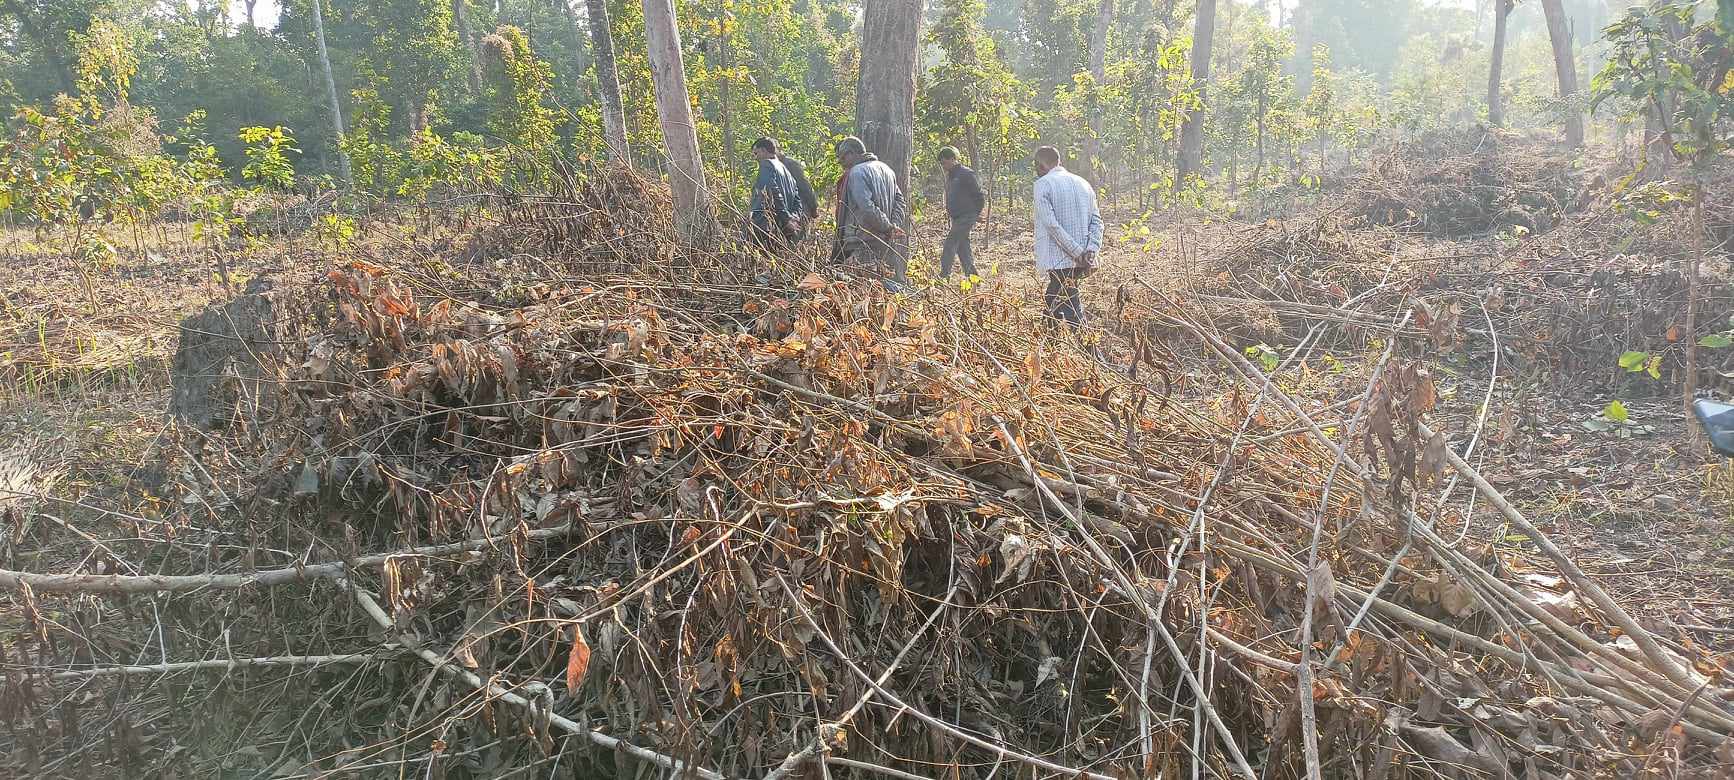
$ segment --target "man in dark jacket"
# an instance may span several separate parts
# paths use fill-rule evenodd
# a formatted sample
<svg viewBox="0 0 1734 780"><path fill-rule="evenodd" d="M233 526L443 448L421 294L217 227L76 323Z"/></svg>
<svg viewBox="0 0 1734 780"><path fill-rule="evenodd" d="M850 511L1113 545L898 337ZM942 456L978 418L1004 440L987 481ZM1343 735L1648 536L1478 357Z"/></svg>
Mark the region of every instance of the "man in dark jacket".
<svg viewBox="0 0 1734 780"><path fill-rule="evenodd" d="M752 234L755 243L768 248L798 239L804 230L805 212L795 179L778 159L776 142L768 137L761 137L754 142L752 150L758 161L758 169L752 187L750 203Z"/></svg>
<svg viewBox="0 0 1734 780"><path fill-rule="evenodd" d="M816 222L819 212L818 199L815 191L806 173L805 165L799 159L786 154L779 150L778 159L788 171L796 183L805 216L803 228L809 228Z"/></svg>
<svg viewBox="0 0 1734 780"><path fill-rule="evenodd" d="M960 162L957 148L948 146L939 151L938 160L947 176L944 200L947 213L950 219L950 229L942 247L940 276L949 279L954 260L961 261L963 273L974 278L977 274L973 259L971 233L983 216L987 203L986 195L975 172Z"/></svg>
<svg viewBox="0 0 1734 780"><path fill-rule="evenodd" d="M836 149L839 163L849 169L845 180L839 228L845 263L858 266L862 271L883 278L888 289L899 289L906 283L907 233L905 226L909 208L892 169L866 150L861 139L850 137L838 142Z"/></svg>

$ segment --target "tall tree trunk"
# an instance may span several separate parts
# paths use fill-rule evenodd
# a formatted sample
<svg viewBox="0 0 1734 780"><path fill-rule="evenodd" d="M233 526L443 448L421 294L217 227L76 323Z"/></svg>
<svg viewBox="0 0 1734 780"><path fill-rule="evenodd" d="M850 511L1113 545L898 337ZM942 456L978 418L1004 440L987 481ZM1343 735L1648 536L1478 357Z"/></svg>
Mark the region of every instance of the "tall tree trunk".
<svg viewBox="0 0 1734 780"><path fill-rule="evenodd" d="M610 160L631 166L631 158L626 129L624 111L606 0L586 0L588 16L588 27L595 59L595 69L604 123L604 137Z"/></svg>
<svg viewBox="0 0 1734 780"><path fill-rule="evenodd" d="M246 27L251 31L257 31L256 18L256 5L259 0L243 0Z"/></svg>
<svg viewBox="0 0 1734 780"><path fill-rule="evenodd" d="M1488 92L1487 96L1489 125L1493 127L1502 127L1504 123L1502 92L1502 77L1503 61L1505 53L1509 14L1512 9L1512 0L1495 0L1494 13L1494 24Z"/></svg>
<svg viewBox="0 0 1734 780"><path fill-rule="evenodd" d="M1199 173L1202 166L1205 121L1208 108L1207 92L1216 12L1216 0L1198 0L1197 4L1191 66L1192 85L1196 92L1200 107L1189 112L1184 120L1181 132L1181 147L1177 159L1176 187L1183 186L1189 176Z"/></svg>
<svg viewBox="0 0 1734 780"><path fill-rule="evenodd" d="M333 131L333 144L337 159L339 178L346 185L351 182L351 170L349 160L341 145L341 141L345 133L339 100L327 47L321 7L324 0L311 0L312 19L314 24L315 40L321 73L323 78Z"/></svg>
<svg viewBox="0 0 1734 780"><path fill-rule="evenodd" d="M1654 102L1645 110L1645 123L1642 139L1642 154L1644 179L1650 181L1665 179L1671 170L1672 156L1668 135L1665 131L1659 108ZM1663 97L1661 102L1671 104L1671 97Z"/></svg>
<svg viewBox="0 0 1734 780"><path fill-rule="evenodd" d="M991 207L992 201L992 194L997 166L989 168L980 156L978 135L974 125L966 125L965 130L965 150L969 157L969 165L973 166L980 170L986 170L988 183L985 188L984 203Z"/></svg>
<svg viewBox="0 0 1734 780"><path fill-rule="evenodd" d="M1553 51L1560 97L1569 103L1575 100L1578 90L1571 31L1561 0L1541 0L1546 20ZM1574 107L1568 106L1564 126L1566 144L1574 149L1584 144L1584 122L1582 112Z"/></svg>
<svg viewBox="0 0 1734 780"><path fill-rule="evenodd" d="M682 239L695 244L709 243L715 232L715 219L711 206L683 64L680 34L677 26L673 0L642 0L646 39L659 118L668 160L668 176L674 199L676 227Z"/></svg>
<svg viewBox="0 0 1734 780"><path fill-rule="evenodd" d="M476 36L471 23L468 6L468 0L451 0L452 22L460 40L464 46L469 62L469 69L466 75L468 86L472 92L479 92L481 85L481 61Z"/></svg>
<svg viewBox="0 0 1734 780"><path fill-rule="evenodd" d="M860 51L872 54L861 58L857 95L857 123L860 135L867 147L896 172L900 185L906 192L910 191L917 59L923 0L864 0Z"/></svg>
<svg viewBox="0 0 1734 780"><path fill-rule="evenodd" d="M1105 69L1107 38L1113 15L1114 0L1100 0L1091 39L1090 72L1096 89L1100 90L1105 83ZM1088 118L1089 132L1085 142L1079 172L1099 187L1101 183L1096 168L1102 152L1101 134L1102 130L1102 111L1098 101L1090 108Z"/></svg>
<svg viewBox="0 0 1734 780"><path fill-rule="evenodd" d="M731 32L729 4L728 0L717 0L717 21L719 28L719 64L724 73L720 83L720 94L722 133L722 156L725 169L733 164L736 147L732 117L731 84L733 77L730 44Z"/></svg>
<svg viewBox="0 0 1734 780"><path fill-rule="evenodd" d="M1259 100L1256 119L1256 141L1255 160L1250 187L1256 190L1260 185L1262 171L1265 161L1265 145L1267 130L1267 119L1268 109L1265 96L1261 94Z"/></svg>

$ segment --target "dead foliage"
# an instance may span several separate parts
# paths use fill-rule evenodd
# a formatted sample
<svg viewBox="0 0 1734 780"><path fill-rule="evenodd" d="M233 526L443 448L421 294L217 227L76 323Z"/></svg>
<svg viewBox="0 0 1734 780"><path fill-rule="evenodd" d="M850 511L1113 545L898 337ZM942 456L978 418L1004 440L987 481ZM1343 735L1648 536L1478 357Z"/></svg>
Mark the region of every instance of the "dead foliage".
<svg viewBox="0 0 1734 780"><path fill-rule="evenodd" d="M1503 232L1538 233L1554 228L1571 212L1582 206L1585 181L1569 157L1552 151L1551 144L1530 141L1508 134L1477 129L1468 131L1441 131L1398 142L1382 150L1354 172L1345 186L1350 196L1349 213L1365 224L1414 230L1434 238L1464 238Z"/></svg>
<svg viewBox="0 0 1734 780"><path fill-rule="evenodd" d="M1424 368L1386 348L1340 424L1320 426L1314 402L1290 395L1199 316L1199 303L1130 283L1105 318L1108 361L1042 330L1023 300L985 289L892 297L876 286L783 267L768 288L734 282L749 258L671 245L664 231L634 229L611 194L580 190L613 214L574 214L531 204L510 225L544 252L452 267L343 261L318 283L297 290L269 402L245 410L201 459L234 481L187 469L180 508L136 520L135 536L160 542L138 555L99 551L65 574L27 573L30 560L13 556L0 575L28 620L2 650L9 763L32 774L66 773L66 756L90 746L87 774L210 769L175 725L188 686L221 692L193 711L221 712L251 691L270 691L279 745L222 760L254 772L496 777L515 767L624 777L656 765L705 778L890 774L926 776L1332 776L1564 777L1594 774L1716 777L1734 729L1724 658L1640 628L1429 425L1436 392ZM1482 511L1534 538L1535 548L1488 545L1457 533L1473 521L1432 498L1462 482L1482 496ZM1184 334L1225 381L1207 389L1174 381L1175 334ZM1447 333L1439 310L1397 321L1419 334ZM1370 296L1334 305L1371 328ZM614 253L632 242L663 265Z"/></svg>

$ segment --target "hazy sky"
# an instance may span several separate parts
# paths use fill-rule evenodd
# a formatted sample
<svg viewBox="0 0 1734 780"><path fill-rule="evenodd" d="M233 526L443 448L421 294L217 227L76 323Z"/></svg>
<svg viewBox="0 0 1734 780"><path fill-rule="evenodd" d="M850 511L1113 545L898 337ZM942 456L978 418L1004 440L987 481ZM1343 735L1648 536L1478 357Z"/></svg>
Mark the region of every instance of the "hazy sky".
<svg viewBox="0 0 1734 780"><path fill-rule="evenodd" d="M256 24L263 29L271 29L276 26L279 14L278 0L258 0L255 6L254 15ZM245 3L240 0L230 0L231 16L237 20L245 20Z"/></svg>

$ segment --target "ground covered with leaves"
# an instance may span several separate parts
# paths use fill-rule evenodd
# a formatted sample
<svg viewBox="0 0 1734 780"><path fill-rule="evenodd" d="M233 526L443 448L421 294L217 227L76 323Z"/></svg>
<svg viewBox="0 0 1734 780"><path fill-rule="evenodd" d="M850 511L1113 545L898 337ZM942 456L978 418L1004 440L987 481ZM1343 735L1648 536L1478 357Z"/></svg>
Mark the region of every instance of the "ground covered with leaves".
<svg viewBox="0 0 1734 780"><path fill-rule="evenodd" d="M1516 236L1479 158L1367 191L1418 197L1429 214L1458 187L1491 204L1444 227L1327 208L1272 221L1117 234L1089 291L1093 327L1079 339L1045 330L1018 240L988 239L999 276L896 296L803 259L676 246L658 188L629 178L486 212L460 243L396 232L259 284L182 326L178 356L152 341L154 392L133 402L178 413L122 444L70 437L93 463L105 447L141 458L140 476L101 490L37 447L9 489L55 497L6 503L5 765L28 775L625 776L677 768L700 777L879 776L1306 776L1727 776L1734 767L1734 690L1727 681L1730 471L1705 459L1678 414L1680 284L1668 210L1640 225L1581 177L1565 188L1553 166L1512 160L1530 231ZM1731 302L1720 272L1706 278L1699 321L1726 321ZM44 406L38 429L70 417Z"/></svg>

